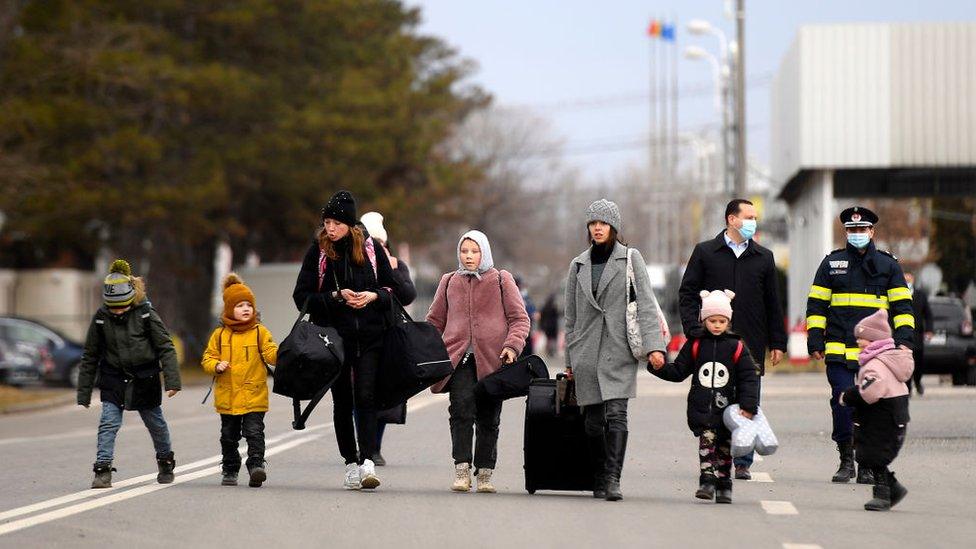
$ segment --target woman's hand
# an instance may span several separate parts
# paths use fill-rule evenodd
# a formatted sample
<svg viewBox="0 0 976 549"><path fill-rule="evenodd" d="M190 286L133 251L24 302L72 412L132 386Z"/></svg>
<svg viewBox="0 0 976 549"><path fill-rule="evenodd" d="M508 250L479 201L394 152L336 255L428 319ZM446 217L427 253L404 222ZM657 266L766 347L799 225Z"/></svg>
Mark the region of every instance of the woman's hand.
<svg viewBox="0 0 976 549"><path fill-rule="evenodd" d="M351 298L346 298L346 304L352 308L357 309L361 309L379 298L378 294L376 292L366 291L364 292L352 292ZM342 291L346 293L346 290Z"/></svg>
<svg viewBox="0 0 976 549"><path fill-rule="evenodd" d="M347 303L355 299L358 294L354 291L349 289L343 289L339 292L343 301Z"/></svg>
<svg viewBox="0 0 976 549"><path fill-rule="evenodd" d="M502 352L499 358L503 361L504 364L509 364L515 361L517 357L517 353L512 349L508 347L505 347Z"/></svg>
<svg viewBox="0 0 976 549"><path fill-rule="evenodd" d="M754 414L749 412L745 410L740 409L740 415L750 420L752 420L754 416Z"/></svg>
<svg viewBox="0 0 976 549"><path fill-rule="evenodd" d="M229 362L225 361L222 361L217 364L215 368L216 374L220 374L227 370L230 366Z"/></svg>
<svg viewBox="0 0 976 549"><path fill-rule="evenodd" d="M654 351L648 354L648 360L652 367L656 370L660 370L664 365L665 361L665 357L663 353L659 351Z"/></svg>

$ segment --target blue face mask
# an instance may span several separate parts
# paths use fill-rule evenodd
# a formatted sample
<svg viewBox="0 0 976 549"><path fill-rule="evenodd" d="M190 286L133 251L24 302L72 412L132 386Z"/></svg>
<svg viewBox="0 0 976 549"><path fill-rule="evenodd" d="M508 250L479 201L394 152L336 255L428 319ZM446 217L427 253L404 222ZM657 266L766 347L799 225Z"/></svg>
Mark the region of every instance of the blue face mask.
<svg viewBox="0 0 976 549"><path fill-rule="evenodd" d="M757 221L753 219L744 219L742 222L742 225L738 230L741 236L746 240L751 239L754 235L756 231L757 227Z"/></svg>
<svg viewBox="0 0 976 549"><path fill-rule="evenodd" d="M865 232L863 233L851 233L847 235L847 239L848 243L858 249L863 249L868 245L870 241L870 236Z"/></svg>

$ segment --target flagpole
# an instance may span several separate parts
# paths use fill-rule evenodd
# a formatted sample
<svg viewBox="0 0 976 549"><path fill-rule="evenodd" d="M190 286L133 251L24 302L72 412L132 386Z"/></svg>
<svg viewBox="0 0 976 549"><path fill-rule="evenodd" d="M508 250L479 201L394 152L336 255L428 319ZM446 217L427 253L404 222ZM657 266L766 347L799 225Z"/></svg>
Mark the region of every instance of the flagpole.
<svg viewBox="0 0 976 549"><path fill-rule="evenodd" d="M664 46L658 49L659 59L658 59L660 75L660 96L656 106L659 108L659 126L657 144L657 151L659 159L658 163L661 168L661 178L662 180L667 172L667 162L666 141L668 133L668 107L667 52ZM662 41L659 34L658 42Z"/></svg>
<svg viewBox="0 0 976 549"><path fill-rule="evenodd" d="M671 114L671 177L673 181L677 178L679 143L678 120L678 61L679 63L677 37L678 21L676 17L672 17L672 24L671 44L672 56L671 91L672 91Z"/></svg>
<svg viewBox="0 0 976 549"><path fill-rule="evenodd" d="M657 89L656 76L656 42L652 34L651 26L648 31L649 73L649 85L650 89L649 98L649 124L648 157L649 161L648 180L649 185L653 185L655 174L656 163L655 146L655 136L657 100L656 93ZM654 25L653 19L650 25Z"/></svg>

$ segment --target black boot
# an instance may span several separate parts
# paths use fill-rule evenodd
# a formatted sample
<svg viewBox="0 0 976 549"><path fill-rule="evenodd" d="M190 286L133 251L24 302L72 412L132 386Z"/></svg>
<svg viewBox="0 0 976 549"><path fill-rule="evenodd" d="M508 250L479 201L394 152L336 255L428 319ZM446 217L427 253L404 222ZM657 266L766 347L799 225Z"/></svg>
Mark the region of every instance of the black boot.
<svg viewBox="0 0 976 549"><path fill-rule="evenodd" d="M228 470L222 470L222 476L221 485L226 486L238 486L238 471Z"/></svg>
<svg viewBox="0 0 976 549"><path fill-rule="evenodd" d="M832 482L837 483L848 483L855 475L854 454L853 445L850 441L843 443L838 443L837 447L840 457L840 464L837 471L832 478Z"/></svg>
<svg viewBox="0 0 976 549"><path fill-rule="evenodd" d="M896 479L893 472L889 472L887 476L889 484L891 500L891 507L893 507L903 500L908 492L907 488Z"/></svg>
<svg viewBox="0 0 976 549"><path fill-rule="evenodd" d="M266 468L265 470L266 464L262 459L262 461L248 465L249 479L248 487L259 487L267 480Z"/></svg>
<svg viewBox="0 0 976 549"><path fill-rule="evenodd" d="M714 500L715 496L715 488L716 480L714 476L702 474L700 477L700 485L695 494L695 498L706 500Z"/></svg>
<svg viewBox="0 0 976 549"><path fill-rule="evenodd" d="M593 497L599 499L605 499L607 482L606 473L606 446L607 446L605 434L587 437L590 454L594 464L594 482Z"/></svg>
<svg viewBox="0 0 976 549"><path fill-rule="evenodd" d="M732 479L728 477L717 479L717 485L715 502L719 504L732 504Z"/></svg>
<svg viewBox="0 0 976 549"><path fill-rule="evenodd" d="M872 511L889 511L892 505L891 489L888 483L888 475L878 475L877 482L874 486L873 491L873 498L864 505L865 510Z"/></svg>
<svg viewBox="0 0 976 549"><path fill-rule="evenodd" d="M172 451L168 453L157 457L157 463L158 469L157 482L160 484L168 484L173 482L174 478L174 473L175 463L174 454Z"/></svg>
<svg viewBox="0 0 976 549"><path fill-rule="evenodd" d="M872 485L876 483L875 475L873 473L870 468L864 467L858 467L856 482L858 484Z"/></svg>
<svg viewBox="0 0 976 549"><path fill-rule="evenodd" d="M607 478L606 501L618 501L623 498L620 487L620 481L626 450L628 433L619 431L608 431L606 435L607 439L607 455L606 464Z"/></svg>
<svg viewBox="0 0 976 549"><path fill-rule="evenodd" d="M112 472L116 470L112 466L112 462L96 462L93 467L93 471L95 474L91 487L93 489L102 489L111 487L112 476Z"/></svg>

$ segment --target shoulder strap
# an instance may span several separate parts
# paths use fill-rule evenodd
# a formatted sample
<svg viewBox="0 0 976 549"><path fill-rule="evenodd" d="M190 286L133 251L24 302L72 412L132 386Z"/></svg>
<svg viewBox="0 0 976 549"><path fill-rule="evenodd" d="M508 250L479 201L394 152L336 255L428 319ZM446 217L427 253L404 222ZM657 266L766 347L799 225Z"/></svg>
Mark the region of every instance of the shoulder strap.
<svg viewBox="0 0 976 549"><path fill-rule="evenodd" d="M505 297L502 282L502 276L505 271L499 269L498 284L501 298L501 302L504 316L507 320L507 312L504 301Z"/></svg>
<svg viewBox="0 0 976 549"><path fill-rule="evenodd" d="M378 272L375 245L372 237L366 238L365 244L366 254L372 267L374 274L374 276L377 280L377 286L378 284Z"/></svg>
<svg viewBox="0 0 976 549"><path fill-rule="evenodd" d="M692 355L693 361L697 361L699 349L700 341L699 339L694 339L692 345Z"/></svg>
<svg viewBox="0 0 976 549"><path fill-rule="evenodd" d="M633 249L628 246L627 249L626 274L628 297L628 302L632 302L636 301L636 297L635 274L633 265L632 254Z"/></svg>
<svg viewBox="0 0 976 549"><path fill-rule="evenodd" d="M445 291L444 289L445 295L444 297L445 301L445 310L449 310L448 292L450 283L451 281L457 273L456 271L449 275L445 284Z"/></svg>
<svg viewBox="0 0 976 549"><path fill-rule="evenodd" d="M744 345L741 339L737 341L737 346L733 358L733 365L737 364L743 352Z"/></svg>

